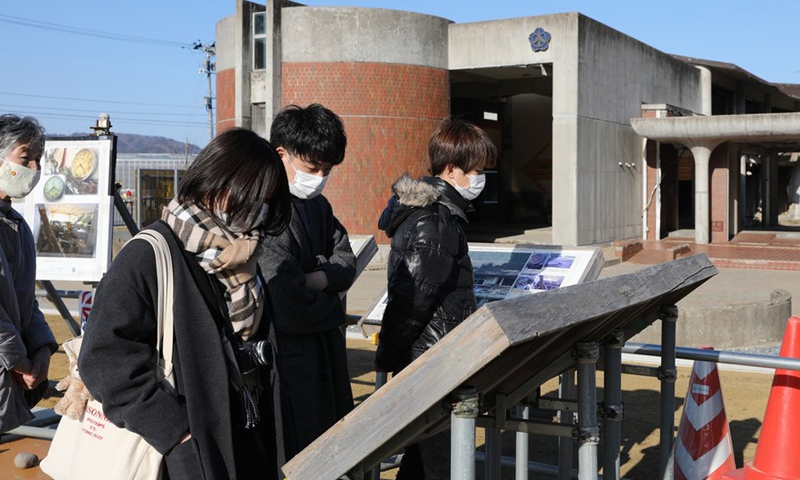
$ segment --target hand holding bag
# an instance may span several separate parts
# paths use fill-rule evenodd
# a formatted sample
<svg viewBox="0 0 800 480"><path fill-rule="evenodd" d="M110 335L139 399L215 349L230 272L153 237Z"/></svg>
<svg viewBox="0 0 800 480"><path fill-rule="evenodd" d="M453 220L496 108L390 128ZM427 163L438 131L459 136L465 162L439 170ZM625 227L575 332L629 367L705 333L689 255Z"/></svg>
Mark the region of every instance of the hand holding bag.
<svg viewBox="0 0 800 480"><path fill-rule="evenodd" d="M40 463L42 471L57 480L147 480L160 479L162 474L163 456L139 435L129 430L115 426L104 414L101 403L93 399L88 401L81 417L76 420L65 416L61 419L47 456ZM157 327L156 363L161 387L171 392L174 385L172 358L174 340L172 300L173 296L173 270L169 247L162 235L155 230L143 230L133 238L148 241L154 248L158 280ZM79 351L82 336L68 340L73 351Z"/></svg>

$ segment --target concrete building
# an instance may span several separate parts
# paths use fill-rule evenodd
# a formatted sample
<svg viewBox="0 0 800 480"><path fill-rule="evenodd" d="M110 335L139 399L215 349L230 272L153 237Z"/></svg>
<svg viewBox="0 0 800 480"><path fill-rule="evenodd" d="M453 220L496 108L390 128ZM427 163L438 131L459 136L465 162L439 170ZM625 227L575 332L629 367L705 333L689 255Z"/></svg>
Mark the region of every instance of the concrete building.
<svg viewBox="0 0 800 480"><path fill-rule="evenodd" d="M380 244L387 240L375 227L393 181L405 172L417 177L425 173L427 139L441 118L462 114L479 125L495 140L502 154L496 170L487 173L487 189L476 204L478 211L470 229L514 228L522 230L551 225L553 244L586 245L629 239L658 239L680 229L692 229L698 243L723 242L745 227L775 227L782 212L788 211L789 200L781 200L781 172L792 170L796 140L800 140L798 86L772 85L732 65L668 55L581 14L570 13L461 24L441 18L409 12L369 8L309 7L282 0L268 0L266 5L236 0L236 13L217 23L217 130L241 125L267 135L269 123L284 104L323 103L344 118L349 143L345 162L335 169L325 191L339 217L351 233L375 235ZM755 113L766 116L758 128L779 126L780 135L753 134L741 120L706 125L715 115L738 116ZM693 118L706 137L687 139L684 121L661 117ZM709 138L712 130L734 128L738 134ZM664 119L677 125L664 127Z"/></svg>

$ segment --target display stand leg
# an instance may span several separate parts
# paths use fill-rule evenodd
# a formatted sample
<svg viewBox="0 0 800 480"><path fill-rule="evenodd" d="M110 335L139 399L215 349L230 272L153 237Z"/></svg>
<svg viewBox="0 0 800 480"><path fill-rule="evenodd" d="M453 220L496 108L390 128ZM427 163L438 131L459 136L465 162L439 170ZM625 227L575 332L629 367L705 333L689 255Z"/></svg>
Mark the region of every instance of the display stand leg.
<svg viewBox="0 0 800 480"><path fill-rule="evenodd" d="M53 303L66 323L73 336L77 336L81 335L81 329L79 324L74 319L55 288L50 280L41 280L40 282L47 292L47 299L52 303Z"/></svg>
<svg viewBox="0 0 800 480"><path fill-rule="evenodd" d="M621 385L622 348L624 344L624 338L622 330L615 330L606 339L604 345L604 396L603 405L604 429L603 433L604 445L603 464L604 480L620 480L620 459L621 425L623 412Z"/></svg>
<svg viewBox="0 0 800 480"><path fill-rule="evenodd" d="M475 443L476 435L475 431L476 421L479 411L479 407L477 390L473 387L461 387L452 394L456 403L451 414L451 479L456 480L475 480L476 476L475 461Z"/></svg>
<svg viewBox="0 0 800 480"><path fill-rule="evenodd" d="M662 306L661 314L662 330L662 348L661 365L659 373L659 378L661 382L661 407L660 454L659 477L663 479L668 469L674 442L675 390L675 383L677 374L676 365L676 323L678 316L678 309L675 305Z"/></svg>
<svg viewBox="0 0 800 480"><path fill-rule="evenodd" d="M529 476L529 468L528 464L529 460L529 433L516 432L516 449L515 472L515 480L528 480ZM530 420L530 407L526 405L520 405L516 407L518 417L524 420Z"/></svg>
<svg viewBox="0 0 800 480"><path fill-rule="evenodd" d="M579 443L578 451L579 471L578 480L598 480L598 457L599 429L597 421L596 367L599 354L599 348L597 342L579 342L576 347L578 381Z"/></svg>

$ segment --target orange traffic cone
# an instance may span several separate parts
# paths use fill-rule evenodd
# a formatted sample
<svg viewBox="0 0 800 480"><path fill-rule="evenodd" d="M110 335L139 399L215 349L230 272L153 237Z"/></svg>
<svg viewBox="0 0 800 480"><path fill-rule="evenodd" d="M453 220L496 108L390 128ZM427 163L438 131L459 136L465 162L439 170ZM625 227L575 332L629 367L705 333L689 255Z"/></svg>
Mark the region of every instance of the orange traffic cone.
<svg viewBox="0 0 800 480"><path fill-rule="evenodd" d="M777 369L776 370L753 461L746 464L743 468L722 477L727 480L745 479L750 480L783 480L800 479L800 443L796 434L800 431L800 371ZM781 357L800 358L800 317L789 317L780 352Z"/></svg>
<svg viewBox="0 0 800 480"><path fill-rule="evenodd" d="M726 416L717 366L715 362L695 361L675 444L673 472L675 480L720 480L723 473L735 470L732 441ZM707 349L712 347L701 347Z"/></svg>

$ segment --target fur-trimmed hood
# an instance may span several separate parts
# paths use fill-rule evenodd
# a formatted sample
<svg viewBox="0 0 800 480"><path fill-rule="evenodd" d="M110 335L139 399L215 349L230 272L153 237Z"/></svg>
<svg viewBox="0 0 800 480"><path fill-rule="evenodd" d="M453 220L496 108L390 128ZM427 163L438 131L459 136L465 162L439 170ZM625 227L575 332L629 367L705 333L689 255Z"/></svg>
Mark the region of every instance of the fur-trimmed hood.
<svg viewBox="0 0 800 480"><path fill-rule="evenodd" d="M411 207L426 207L434 203L440 195L436 188L432 184L419 180L414 180L406 174L393 184L392 191L397 196L399 204Z"/></svg>
<svg viewBox="0 0 800 480"><path fill-rule="evenodd" d="M398 226L414 211L421 208L428 208L437 203L447 208L451 214L467 221L466 213L472 212L474 209L470 203L462 197L453 187L443 180L437 177L424 177L419 180L412 179L407 174L396 180L392 187L393 194L380 218L378 227L383 230L391 237Z"/></svg>

